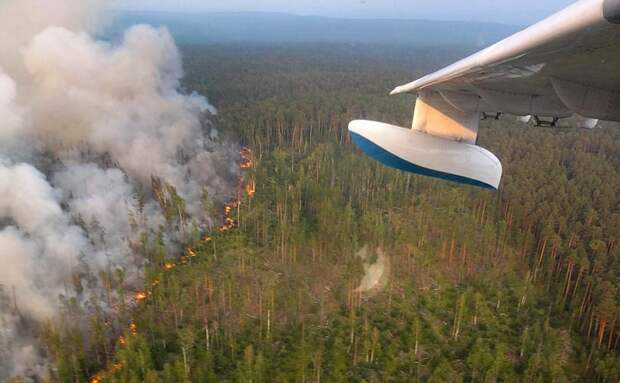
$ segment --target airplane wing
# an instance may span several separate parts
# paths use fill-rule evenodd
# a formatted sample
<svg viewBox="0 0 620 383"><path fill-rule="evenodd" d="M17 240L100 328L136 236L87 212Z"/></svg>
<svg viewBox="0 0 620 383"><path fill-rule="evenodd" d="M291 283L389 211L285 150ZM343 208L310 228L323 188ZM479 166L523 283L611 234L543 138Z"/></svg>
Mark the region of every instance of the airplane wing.
<svg viewBox="0 0 620 383"><path fill-rule="evenodd" d="M354 140L366 151L372 145L371 156L377 158L376 151L380 149L426 172L413 171L447 179L462 178L467 183L495 188L499 187L501 176L501 164L493 154L479 147L475 151L479 155L472 155L469 146L475 146L480 116L497 115L505 113L523 116L532 115L538 122L547 121L552 125L559 119L576 114L591 119L620 121L620 0L581 0L548 18L463 60L413 82L395 88L390 94L413 93L418 94L412 128L402 132L391 130L374 138L377 130L386 129L384 124L375 125L368 121L353 121L349 127ZM457 141L468 154L458 157L457 162L450 160L451 156L442 153L445 142L430 148L426 140L410 140L419 134L430 135L445 141ZM394 145L401 147L404 141L421 149L425 144L427 156L399 158ZM594 126L590 120L585 126Z"/></svg>

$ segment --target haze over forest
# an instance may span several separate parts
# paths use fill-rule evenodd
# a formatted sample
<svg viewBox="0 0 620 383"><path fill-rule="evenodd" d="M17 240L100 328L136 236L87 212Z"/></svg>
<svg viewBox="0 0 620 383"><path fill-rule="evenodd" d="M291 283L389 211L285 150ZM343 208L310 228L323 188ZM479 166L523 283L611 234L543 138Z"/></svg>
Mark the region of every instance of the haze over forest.
<svg viewBox="0 0 620 383"><path fill-rule="evenodd" d="M245 0L185 0L181 1L163 0L112 0L113 6L124 9L194 13L209 11L230 12L277 12L301 15L322 16L341 18L422 19L451 21L496 22L521 25L536 22L572 3L575 0L521 0L517 3L513 2L492 0L418 0L412 1L390 0L299 0L295 1L281 0L263 0L259 1Z"/></svg>
<svg viewBox="0 0 620 383"><path fill-rule="evenodd" d="M183 44L226 43L240 42L251 43L305 42L328 43L369 43L393 45L410 45L427 46L440 45L482 47L497 41L519 30L518 26L495 23L414 20L398 19L394 20L378 19L345 19L311 16L299 16L281 13L244 12L194 13L131 11L114 12L112 24L107 29L107 35L117 36L129 26L140 23L167 27L178 43Z"/></svg>

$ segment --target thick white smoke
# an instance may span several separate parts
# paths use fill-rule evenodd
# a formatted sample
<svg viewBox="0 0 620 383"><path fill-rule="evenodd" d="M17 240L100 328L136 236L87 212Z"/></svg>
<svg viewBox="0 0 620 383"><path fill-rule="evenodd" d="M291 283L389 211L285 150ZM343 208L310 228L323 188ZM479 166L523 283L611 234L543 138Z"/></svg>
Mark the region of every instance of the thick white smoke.
<svg viewBox="0 0 620 383"><path fill-rule="evenodd" d="M35 322L54 318L59 306L59 296L75 296L79 301L103 294L102 282L97 279L101 271L123 268L130 284L138 281L144 261L132 255L130 244L142 231L155 230L166 221L151 191L152 176L174 186L186 203L185 225L209 222L201 203L206 190L210 196L225 196L237 171L232 156L234 149L213 140L216 135L208 120L215 111L203 96L182 94L178 88L183 72L179 53L167 30L138 25L126 31L121 41L112 43L94 40L91 33L97 24L98 2L81 0L5 0L0 5L0 176L0 351L0 381L13 374L39 374L42 366L34 336L27 331ZM87 275L88 284L75 288L73 275Z"/></svg>
<svg viewBox="0 0 620 383"><path fill-rule="evenodd" d="M0 216L9 223L0 232L0 256L3 266L0 270L0 280L3 285L10 286L19 292L21 309L38 319L43 319L53 313L54 298L61 294L67 271L72 269L80 254L80 249L86 250L87 242L83 231L78 227L71 224L69 218L59 205L60 193L49 185L42 174L30 165L26 164L0 166Z"/></svg>
<svg viewBox="0 0 620 383"><path fill-rule="evenodd" d="M19 134L19 130L22 126L23 122L21 113L15 102L16 94L16 85L14 81L6 75L0 72L0 115L3 119L0 131L0 145L6 145L11 144L10 140L14 137Z"/></svg>

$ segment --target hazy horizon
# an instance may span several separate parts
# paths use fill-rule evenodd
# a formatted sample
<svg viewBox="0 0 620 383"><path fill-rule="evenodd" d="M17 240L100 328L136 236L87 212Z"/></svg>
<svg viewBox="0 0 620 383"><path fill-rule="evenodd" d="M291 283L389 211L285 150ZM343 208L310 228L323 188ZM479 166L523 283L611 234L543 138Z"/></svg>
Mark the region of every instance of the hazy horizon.
<svg viewBox="0 0 620 383"><path fill-rule="evenodd" d="M283 13L304 16L318 16L359 19L416 19L491 22L519 25L534 23L575 2L571 0L547 0L543 2L532 0L522 0L518 6L511 2L487 0L476 0L466 3L454 0L418 0L416 5L394 0L341 0L335 5L333 1L321 0L301 0L293 3L283 0L266 0L258 2L247 0L212 0L208 2L193 0L174 1L168 0L118 0L113 2L113 7L118 9L143 11L202 12L254 12Z"/></svg>

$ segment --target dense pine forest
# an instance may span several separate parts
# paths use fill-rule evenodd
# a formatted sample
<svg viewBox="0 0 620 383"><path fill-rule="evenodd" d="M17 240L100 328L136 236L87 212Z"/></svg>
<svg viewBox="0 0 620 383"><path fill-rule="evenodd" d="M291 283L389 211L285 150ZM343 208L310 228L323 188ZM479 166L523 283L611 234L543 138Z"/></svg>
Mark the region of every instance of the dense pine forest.
<svg viewBox="0 0 620 383"><path fill-rule="evenodd" d="M351 119L368 118L406 126L411 120L413 97L387 97L389 89L463 55L468 49L299 44L295 45L186 46L183 50L186 76L182 87L208 96L219 112L213 121L221 133L241 142L239 161L243 174L238 190L231 190L231 202L223 206L205 196L204 207L217 219L208 230L186 224L183 200L155 176L152 185L169 225L183 232L184 243L172 245L164 231L145 232L133 248L148 263L142 286L127 286L120 268L107 276L113 313L104 312L95 300L85 309L71 300L64 302L63 319L41 328L52 382L525 382L620 382L620 129L538 128L507 119L483 122L479 143L498 155L504 166L504 178L499 193L407 174L386 168L362 155L350 141L346 126ZM89 323L72 320L87 311Z"/></svg>

